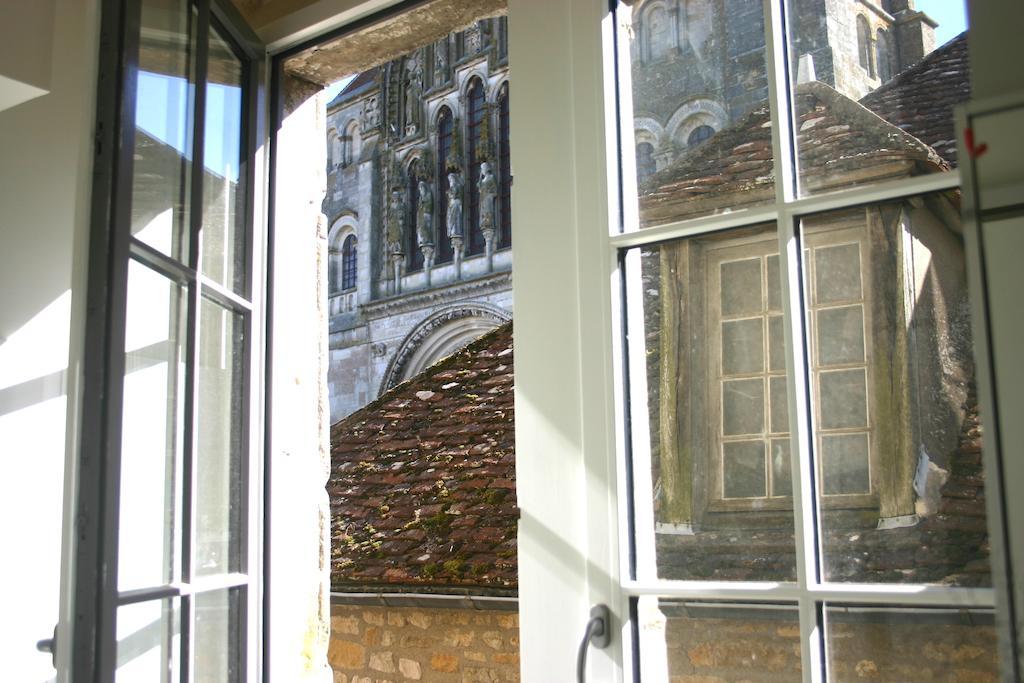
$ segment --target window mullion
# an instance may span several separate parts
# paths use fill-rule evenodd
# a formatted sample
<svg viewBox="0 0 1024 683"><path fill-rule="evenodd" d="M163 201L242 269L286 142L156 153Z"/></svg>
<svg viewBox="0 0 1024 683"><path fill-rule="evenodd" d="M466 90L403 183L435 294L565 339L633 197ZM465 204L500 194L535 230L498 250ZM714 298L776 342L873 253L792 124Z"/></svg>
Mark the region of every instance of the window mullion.
<svg viewBox="0 0 1024 683"><path fill-rule="evenodd" d="M199 314L203 284L197 275L189 291L188 327L186 357L186 420L183 483L183 553L182 582L187 585L193 581L196 528L195 476L198 458L198 348L201 318ZM207 82L210 11L208 0L200 0L195 4L197 15L195 90L193 117L193 137L190 216L190 240L189 267L198 275L202 261L203 187ZM191 683L194 679L193 661L195 630L194 626L195 598L190 594L182 597L181 612L181 683Z"/></svg>

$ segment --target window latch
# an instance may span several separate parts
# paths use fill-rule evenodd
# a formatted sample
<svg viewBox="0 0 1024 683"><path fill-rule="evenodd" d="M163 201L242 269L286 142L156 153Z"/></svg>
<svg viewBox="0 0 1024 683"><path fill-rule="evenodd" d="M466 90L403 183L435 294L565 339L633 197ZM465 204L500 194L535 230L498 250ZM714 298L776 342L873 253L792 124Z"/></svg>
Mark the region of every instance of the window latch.
<svg viewBox="0 0 1024 683"><path fill-rule="evenodd" d="M586 658L588 649L591 645L598 649L606 649L611 641L611 613L607 605L601 604L592 607L589 620L586 626L585 633L579 647L577 659L577 683L585 683Z"/></svg>
<svg viewBox="0 0 1024 683"><path fill-rule="evenodd" d="M57 654L57 626L55 625L52 637L37 641L36 646L37 651L51 654L52 667L56 668L57 664L56 660Z"/></svg>

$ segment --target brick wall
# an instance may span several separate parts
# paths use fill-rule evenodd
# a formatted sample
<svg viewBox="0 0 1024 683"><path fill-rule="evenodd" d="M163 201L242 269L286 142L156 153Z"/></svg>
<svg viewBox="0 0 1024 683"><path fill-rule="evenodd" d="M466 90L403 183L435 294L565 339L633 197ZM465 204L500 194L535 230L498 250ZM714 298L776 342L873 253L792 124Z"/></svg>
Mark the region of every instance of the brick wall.
<svg viewBox="0 0 1024 683"><path fill-rule="evenodd" d="M330 642L328 657L336 683L397 683L408 681L475 683L501 683L519 680L519 637L517 612L462 609L332 605Z"/></svg>

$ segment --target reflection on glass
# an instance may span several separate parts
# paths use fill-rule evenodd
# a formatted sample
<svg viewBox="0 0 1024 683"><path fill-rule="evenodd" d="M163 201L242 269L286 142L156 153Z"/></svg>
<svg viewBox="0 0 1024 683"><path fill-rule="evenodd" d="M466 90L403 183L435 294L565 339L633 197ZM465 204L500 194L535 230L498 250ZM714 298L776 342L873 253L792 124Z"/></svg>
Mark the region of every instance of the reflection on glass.
<svg viewBox="0 0 1024 683"><path fill-rule="evenodd" d="M241 477L244 355L246 327L243 317L203 298L200 309L198 412L198 444L197 471L194 478L196 507L194 572L201 575L240 571Z"/></svg>
<svg viewBox="0 0 1024 683"><path fill-rule="evenodd" d="M186 261L188 248L191 164L193 140L193 115L195 91L195 33L194 13L187 0L171 0L164 2L142 2L136 113L136 128L132 182L132 233L135 238L176 259Z"/></svg>
<svg viewBox="0 0 1024 683"><path fill-rule="evenodd" d="M179 600L175 598L138 603L117 607L117 652L115 678L116 683L135 683L139 681L150 681L156 683L169 683L180 679L180 623Z"/></svg>
<svg viewBox="0 0 1024 683"><path fill-rule="evenodd" d="M761 227L679 240L644 249L638 259L627 259L627 278L639 282L645 325L643 335L631 334L631 352L644 354L647 362L648 411L658 577L676 579L755 580L795 581L790 450L777 236L774 227ZM632 340L643 337L646 348L636 348Z"/></svg>
<svg viewBox="0 0 1024 683"><path fill-rule="evenodd" d="M653 598L639 598L637 606L639 629L640 668L643 680L710 682L738 681L764 683L801 682L800 633L796 605L754 605L744 606L678 601Z"/></svg>
<svg viewBox="0 0 1024 683"><path fill-rule="evenodd" d="M875 12L863 3L852 1L813 3L809 0L789 0L789 43L800 192L805 195L857 185L944 171L957 166L953 108L970 97L970 84L966 31L941 45L935 36L941 31L950 36L965 30L966 26L942 26L940 30L933 18L903 3L901 12ZM957 21L953 12L947 21Z"/></svg>
<svg viewBox="0 0 1024 683"><path fill-rule="evenodd" d="M239 665L243 660L241 630L239 588L198 594L195 598L195 626L194 677L195 683L231 683L241 680Z"/></svg>
<svg viewBox="0 0 1024 683"><path fill-rule="evenodd" d="M990 586L977 400L975 394L963 243L957 195L935 194L900 202L862 207L805 218L801 225L805 262L814 425L813 441L819 465L824 576L831 581L922 583L974 586Z"/></svg>
<svg viewBox="0 0 1024 683"><path fill-rule="evenodd" d="M908 681L995 681L1000 679L997 657L997 640L992 613L984 611L925 608L864 608L828 605L825 610L828 680L841 683L868 680L884 683L904 683Z"/></svg>
<svg viewBox="0 0 1024 683"><path fill-rule="evenodd" d="M239 291L243 288L243 269L245 256L244 205L245 198L240 185L242 138L242 64L228 43L211 26L209 46L208 77L205 106L204 171L202 258L201 268L204 275L229 288Z"/></svg>
<svg viewBox="0 0 1024 683"><path fill-rule="evenodd" d="M183 288L135 261L129 261L126 319L126 348L124 385L119 526L118 585L121 590L166 584L172 580L175 571L177 540L179 535L176 485L182 452L184 360L184 338L186 302Z"/></svg>
<svg viewBox="0 0 1024 683"><path fill-rule="evenodd" d="M629 35L632 106L632 125L636 157L641 226L650 226L679 219L772 202L774 198L771 137L768 102L768 83L765 56L763 3L759 0L732 0L724 11L720 4L706 0L667 3L660 0L624 1L618 16L629 28L619 35Z"/></svg>

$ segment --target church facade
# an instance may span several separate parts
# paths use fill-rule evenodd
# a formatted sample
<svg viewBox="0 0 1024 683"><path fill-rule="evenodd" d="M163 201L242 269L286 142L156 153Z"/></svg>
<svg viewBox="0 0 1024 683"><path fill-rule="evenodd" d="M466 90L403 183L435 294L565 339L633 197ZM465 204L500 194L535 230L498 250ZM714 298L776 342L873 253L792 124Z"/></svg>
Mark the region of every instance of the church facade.
<svg viewBox="0 0 1024 683"><path fill-rule="evenodd" d="M506 18L483 19L434 43L357 76L327 105L327 191L323 211L329 221L329 317L331 421L337 421L397 384L413 376L512 316L509 121L509 95Z"/></svg>

